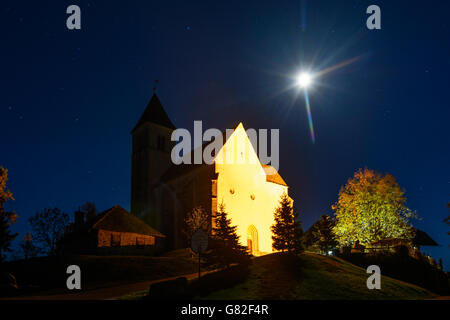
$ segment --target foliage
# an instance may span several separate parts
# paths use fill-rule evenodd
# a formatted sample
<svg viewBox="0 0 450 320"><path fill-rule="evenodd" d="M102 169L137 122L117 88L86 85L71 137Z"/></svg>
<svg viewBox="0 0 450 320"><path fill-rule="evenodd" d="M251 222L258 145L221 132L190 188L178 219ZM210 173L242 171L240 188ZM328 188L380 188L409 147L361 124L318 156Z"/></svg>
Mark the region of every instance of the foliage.
<svg viewBox="0 0 450 320"><path fill-rule="evenodd" d="M283 193L280 199L279 205L276 209L274 215L275 224L271 226L273 244L273 248L277 250L299 253L303 251L303 246L301 242L303 233L301 223L298 219L298 214L296 208L292 206L292 201L286 193Z"/></svg>
<svg viewBox="0 0 450 320"><path fill-rule="evenodd" d="M190 211L187 215L185 219L185 227L183 231L188 239L190 239L196 230L201 229L208 233L210 232L211 228L210 217L208 213L204 210L202 206L197 206Z"/></svg>
<svg viewBox="0 0 450 320"><path fill-rule="evenodd" d="M334 236L333 228L336 222L327 215L322 215L320 220L313 224L309 230L305 234L304 241L305 239L305 245L310 247L313 246L317 246L321 254L328 254L328 252L336 248L338 244Z"/></svg>
<svg viewBox="0 0 450 320"><path fill-rule="evenodd" d="M383 175L367 168L363 170L359 169L348 181L346 185L342 187L339 193L338 201L332 207L336 216L336 224L333 230L339 243L344 246L359 242L362 246L372 242L389 238L407 239L411 239L414 234L413 228L409 225L408 219L417 216L412 211L405 206L406 198L403 191L399 186L393 176L389 174Z"/></svg>
<svg viewBox="0 0 450 320"><path fill-rule="evenodd" d="M239 241L239 238L236 232L237 227L231 225L231 219L228 219L228 215L223 204L221 204L215 218L215 225L212 230L212 234L209 243L209 249L206 254L206 258L207 264L217 267L225 267L229 268L231 264L235 263L242 264L248 264L250 259L248 252L246 247L241 245Z"/></svg>
<svg viewBox="0 0 450 320"><path fill-rule="evenodd" d="M55 255L58 241L62 238L66 229L69 224L69 215L63 212L59 208L55 207L56 208L44 208L41 212L37 212L34 216L30 217L29 222L32 228L33 239L36 241L38 250L43 253L51 255Z"/></svg>
<svg viewBox="0 0 450 320"><path fill-rule="evenodd" d="M33 243L33 239L31 233L28 232L25 236L21 243L20 242L20 247L24 258L27 259L35 257L37 254L37 249L34 245Z"/></svg>
<svg viewBox="0 0 450 320"><path fill-rule="evenodd" d="M10 190L6 189L6 183L8 179L8 170L0 166L0 262L2 262L4 257L3 254L5 252L11 252L10 246L12 241L17 237L17 233L11 233L10 226L15 223L18 216L15 212L5 210L4 205L8 200L14 200L14 199Z"/></svg>

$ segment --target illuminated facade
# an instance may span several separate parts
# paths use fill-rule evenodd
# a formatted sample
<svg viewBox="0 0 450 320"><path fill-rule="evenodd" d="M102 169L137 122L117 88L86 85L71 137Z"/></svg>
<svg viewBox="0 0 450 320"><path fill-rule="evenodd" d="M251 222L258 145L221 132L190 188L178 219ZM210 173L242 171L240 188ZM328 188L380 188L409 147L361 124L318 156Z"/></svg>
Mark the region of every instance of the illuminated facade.
<svg viewBox="0 0 450 320"><path fill-rule="evenodd" d="M217 177L217 205L214 202L212 210L216 210L219 203L224 203L229 216L232 220L232 224L237 225L237 231L243 245L247 245L250 251L255 255L272 252L272 234L270 228L274 223L274 212L283 193L288 191L288 186L272 167L261 164L241 122L218 153L214 164ZM232 161L226 161L227 152Z"/></svg>
<svg viewBox="0 0 450 320"><path fill-rule="evenodd" d="M172 131L172 127L164 129L162 124L150 118L140 122L133 131L132 206L132 212L167 236L167 249L182 248L188 245L182 231L185 215L196 206L201 206L210 214L213 225L215 215L221 202L225 205L225 210L235 225L242 244L247 246L254 255L258 255L272 252L272 236L270 228L274 221L274 212L284 191L288 193L288 187L282 178L272 167L261 164L242 124L238 125L217 153L212 164L186 164L176 165L167 163L167 156L170 162L170 150L158 150L158 146L170 146L170 137L163 133ZM150 103L145 113L150 114L149 108L161 108L156 114L165 113L159 105L154 106ZM154 164L154 159L148 160L154 152L163 163ZM159 119L166 119L160 115Z"/></svg>

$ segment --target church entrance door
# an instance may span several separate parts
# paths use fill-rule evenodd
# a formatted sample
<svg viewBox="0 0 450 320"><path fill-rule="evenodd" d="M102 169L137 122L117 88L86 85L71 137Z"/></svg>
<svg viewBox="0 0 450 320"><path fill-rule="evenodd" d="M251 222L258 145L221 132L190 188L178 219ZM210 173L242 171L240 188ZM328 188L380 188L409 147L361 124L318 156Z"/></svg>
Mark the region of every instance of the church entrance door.
<svg viewBox="0 0 450 320"><path fill-rule="evenodd" d="M259 251L258 232L255 226L254 225L250 225L248 228L247 233L247 248L250 253L254 255L258 255Z"/></svg>

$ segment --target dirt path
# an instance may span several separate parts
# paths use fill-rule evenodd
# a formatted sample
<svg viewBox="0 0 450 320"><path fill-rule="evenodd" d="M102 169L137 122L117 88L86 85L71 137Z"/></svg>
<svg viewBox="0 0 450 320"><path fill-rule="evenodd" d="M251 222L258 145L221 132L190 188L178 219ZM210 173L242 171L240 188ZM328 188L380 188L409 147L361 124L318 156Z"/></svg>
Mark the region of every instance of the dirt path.
<svg viewBox="0 0 450 320"><path fill-rule="evenodd" d="M88 290L84 291L83 290L72 293L49 295L41 295L17 297L4 298L0 300L113 300L130 293L149 289L150 285L155 283L169 280L173 280L180 277L184 277L189 280L197 277L199 273L192 273L190 274L180 275L166 278L123 285L116 286L105 288ZM217 271L215 270L202 272L201 275Z"/></svg>

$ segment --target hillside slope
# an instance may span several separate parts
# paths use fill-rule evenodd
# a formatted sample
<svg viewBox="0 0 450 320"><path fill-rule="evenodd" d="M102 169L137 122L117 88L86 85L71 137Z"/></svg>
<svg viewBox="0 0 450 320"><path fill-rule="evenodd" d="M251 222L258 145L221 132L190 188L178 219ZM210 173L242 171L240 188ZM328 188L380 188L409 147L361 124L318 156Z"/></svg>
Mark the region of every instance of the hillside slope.
<svg viewBox="0 0 450 320"><path fill-rule="evenodd" d="M380 290L369 290L366 285L366 281L369 275L365 270L341 259L334 257L328 257L310 253L306 253L298 257L290 257L277 253L255 258L251 267L250 274L246 281L228 289L217 291L201 299L327 299L426 299L436 297L433 293L414 285L383 276L382 277Z"/></svg>
<svg viewBox="0 0 450 320"><path fill-rule="evenodd" d="M68 265L78 265L82 273L82 290L88 290L130 284L142 281L148 281L197 272L197 260L190 257L186 250L181 250L169 253L165 256L154 257L148 256L102 256L80 255L57 257L41 257L25 260L14 261L5 263L0 271L4 271L13 274L17 280L19 287L17 295L35 295L69 293L66 287L67 274L66 270Z"/></svg>

